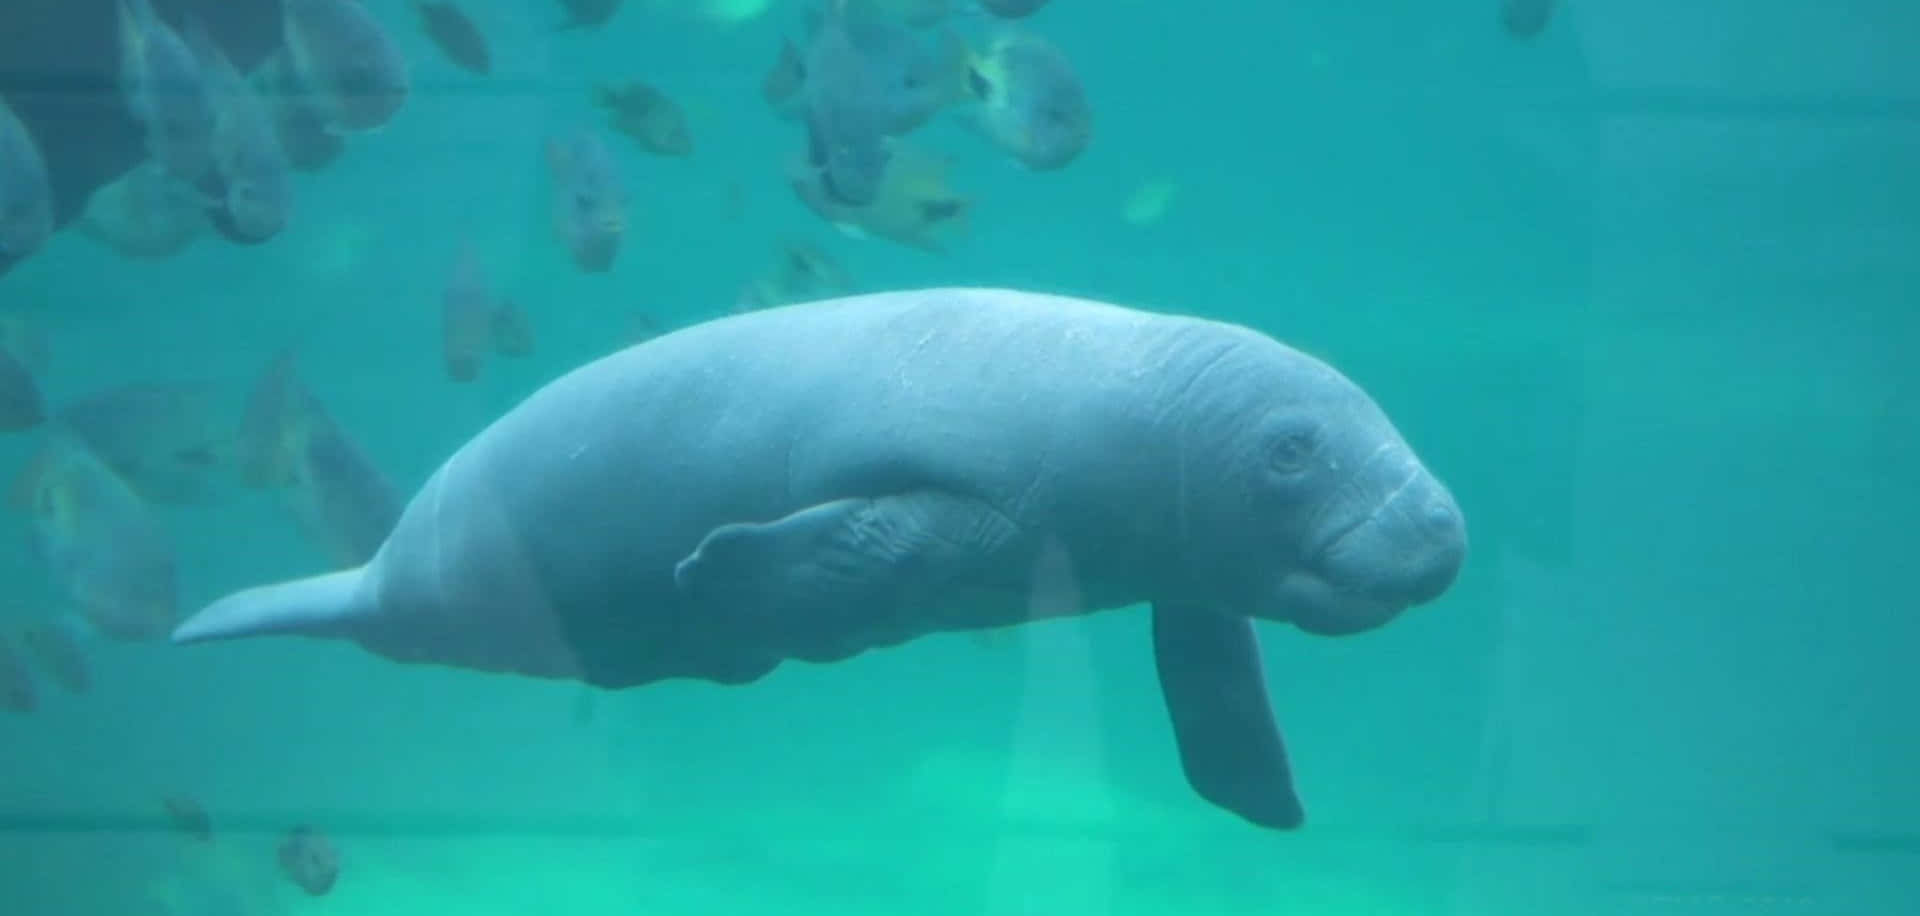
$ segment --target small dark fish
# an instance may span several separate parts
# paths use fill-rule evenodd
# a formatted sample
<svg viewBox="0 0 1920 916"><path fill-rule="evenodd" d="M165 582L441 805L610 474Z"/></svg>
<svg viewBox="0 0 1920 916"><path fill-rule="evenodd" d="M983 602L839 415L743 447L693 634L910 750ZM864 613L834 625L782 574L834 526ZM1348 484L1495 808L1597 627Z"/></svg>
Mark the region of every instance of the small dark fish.
<svg viewBox="0 0 1920 916"><path fill-rule="evenodd" d="M607 110L609 127L634 140L643 149L654 154L679 157L689 155L694 147L684 112L678 104L655 88L639 82L630 82L619 86L597 85L594 95L595 104Z"/></svg>
<svg viewBox="0 0 1920 916"><path fill-rule="evenodd" d="M0 349L0 431L12 431L32 428L42 423L46 418L44 401L37 382L28 367L12 353L5 349Z"/></svg>
<svg viewBox="0 0 1920 916"><path fill-rule="evenodd" d="M176 830L199 842L211 842L213 838L213 831L210 817L202 805L196 800L188 796L174 795L163 799L162 806L167 817Z"/></svg>
<svg viewBox="0 0 1920 916"><path fill-rule="evenodd" d="M0 638L0 707L19 713L29 713L35 710L38 704L37 690L25 664L4 640Z"/></svg>
<svg viewBox="0 0 1920 916"><path fill-rule="evenodd" d="M21 642L44 670L63 688L76 695L88 693L91 686L91 673L84 652L72 631L57 621L38 621L26 627L21 634Z"/></svg>
<svg viewBox="0 0 1920 916"><path fill-rule="evenodd" d="M340 870L340 857L332 842L310 826L301 825L294 828L287 834L278 847L278 859L284 874L309 895L320 896L327 894L335 884Z"/></svg>
<svg viewBox="0 0 1920 916"><path fill-rule="evenodd" d="M577 28L595 28L605 24L616 14L621 4L621 0L559 0L567 18L557 29L562 31Z"/></svg>
<svg viewBox="0 0 1920 916"><path fill-rule="evenodd" d="M1031 15L1047 4L1048 0L980 0L980 5L992 15L1006 19L1018 19Z"/></svg>
<svg viewBox="0 0 1920 916"><path fill-rule="evenodd" d="M1501 23L1506 32L1514 38L1524 40L1532 38L1542 32L1551 20L1554 6L1553 0L1503 0L1500 13Z"/></svg>
<svg viewBox="0 0 1920 916"><path fill-rule="evenodd" d="M490 49L483 34L469 16L454 3L429 0L416 0L416 7L421 17L423 29L455 65L479 75L489 75L491 68Z"/></svg>

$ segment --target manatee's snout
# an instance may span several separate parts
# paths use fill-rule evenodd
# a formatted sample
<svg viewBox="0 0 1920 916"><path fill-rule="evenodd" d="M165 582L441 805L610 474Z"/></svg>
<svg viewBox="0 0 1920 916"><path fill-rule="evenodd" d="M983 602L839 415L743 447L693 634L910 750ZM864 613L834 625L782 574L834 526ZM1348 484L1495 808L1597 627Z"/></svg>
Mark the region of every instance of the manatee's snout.
<svg viewBox="0 0 1920 916"><path fill-rule="evenodd" d="M1412 544L1404 553L1400 567L1381 582L1382 596L1401 599L1410 605L1422 604L1438 598L1453 584L1464 562L1466 550L1466 535L1463 517L1451 494L1435 481L1416 505L1403 509L1404 517L1395 520L1409 528Z"/></svg>
<svg viewBox="0 0 1920 916"><path fill-rule="evenodd" d="M1345 524L1332 531L1310 567L1337 599L1304 606L1293 620L1302 630L1320 635L1339 635L1367 630L1386 623L1407 608L1436 599L1451 587L1465 561L1467 538L1463 515L1451 492L1408 454L1396 466L1395 481L1379 486L1363 479L1350 493L1374 494L1372 505L1346 514Z"/></svg>

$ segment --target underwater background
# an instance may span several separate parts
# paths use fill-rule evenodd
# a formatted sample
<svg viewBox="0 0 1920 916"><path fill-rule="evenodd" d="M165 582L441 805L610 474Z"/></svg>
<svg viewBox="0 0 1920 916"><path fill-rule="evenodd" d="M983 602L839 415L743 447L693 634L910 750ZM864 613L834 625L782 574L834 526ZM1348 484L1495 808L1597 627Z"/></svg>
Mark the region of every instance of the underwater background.
<svg viewBox="0 0 1920 916"><path fill-rule="evenodd" d="M40 678L33 710L0 713L0 914L725 914L729 913L1896 914L1920 912L1920 618L1912 584L1920 497L1920 317L1920 9L1894 0L1556 3L1538 33L1515 34L1495 0L1355 4L1057 0L1020 22L1067 54L1093 110L1092 142L1064 169L1022 169L956 118L936 117L911 138L944 156L965 226L936 251L839 229L797 199L786 176L804 138L763 101L762 78L805 19L798 0L629 0L602 26L559 30L560 0L463 0L491 47L490 75L462 72L422 30L411 2L364 0L409 63L413 88L399 114L322 169L295 175L295 217L262 245L202 239L171 257L136 260L65 229L0 277L0 310L42 330L49 354L37 385L50 406L120 384L186 380L219 386L237 416L255 375L292 345L305 382L403 496L485 424L556 375L659 329L726 315L792 239L825 253L864 291L948 285L1021 287L1247 323L1333 363L1376 398L1464 507L1473 548L1453 590L1374 633L1329 640L1266 626L1266 672L1310 815L1301 831L1264 831L1196 800L1180 776L1140 608L974 636L944 634L826 666L792 662L745 688L675 681L624 691L391 662L344 643L291 639L186 647L79 632L91 686L71 692ZM610 270L580 271L550 227L546 138L603 122L591 86L640 79L678 101L695 142L690 156L656 156L607 131L628 195L625 237ZM157 509L176 547L182 613L244 586L316 573L328 564L271 492L224 481L213 498ZM534 351L456 383L442 365L442 290L465 244L535 329ZM9 627L74 616L17 509L0 518L0 611ZM275 852L295 824L324 830L341 857L337 887L316 896L285 880ZM0 432L0 474L29 467L42 431ZM211 840L180 830L169 801L203 809ZM977 45L997 24L975 14L955 26Z"/></svg>

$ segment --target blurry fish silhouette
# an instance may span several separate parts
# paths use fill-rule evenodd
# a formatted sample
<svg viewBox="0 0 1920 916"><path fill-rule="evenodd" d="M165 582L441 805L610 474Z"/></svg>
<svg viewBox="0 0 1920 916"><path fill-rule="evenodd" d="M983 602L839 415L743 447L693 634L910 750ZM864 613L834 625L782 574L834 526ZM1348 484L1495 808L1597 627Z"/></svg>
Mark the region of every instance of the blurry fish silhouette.
<svg viewBox="0 0 1920 916"><path fill-rule="evenodd" d="M223 393L213 384L189 382L130 383L98 391L65 404L55 414L55 421L73 434L145 500L157 504L201 503L210 496L216 477L225 470L236 431L222 406Z"/></svg>
<svg viewBox="0 0 1920 916"><path fill-rule="evenodd" d="M789 239L782 243L777 261L766 274L751 281L741 295L736 311L742 311L768 307L843 294L852 290L853 284L847 272L823 250L803 240Z"/></svg>
<svg viewBox="0 0 1920 916"><path fill-rule="evenodd" d="M126 482L70 433L55 427L15 483L12 503L31 515L30 543L57 583L96 630L109 638L127 641L149 641L166 637L177 613L174 548L169 534L151 508Z"/></svg>
<svg viewBox="0 0 1920 916"><path fill-rule="evenodd" d="M4 99L0 99L0 258L20 259L38 249L53 232L53 194L44 157L35 138Z"/></svg>
<svg viewBox="0 0 1920 916"><path fill-rule="evenodd" d="M1554 4L1553 0L1502 0L1500 16L1502 26L1509 35L1517 39L1524 40L1537 36L1551 21Z"/></svg>
<svg viewBox="0 0 1920 916"><path fill-rule="evenodd" d="M37 376L47 371L50 353L45 330L37 321L22 314L0 313L0 349L33 374Z"/></svg>
<svg viewBox="0 0 1920 916"><path fill-rule="evenodd" d="M559 0L566 18L556 29L562 31L581 28L596 28L605 24L616 14L621 4L621 0Z"/></svg>
<svg viewBox="0 0 1920 916"><path fill-rule="evenodd" d="M283 489L285 502L303 533L325 550L330 560L339 567L356 566L369 560L395 524L404 505L399 493L297 376L293 352L289 349L276 358L262 373L250 395L242 423L240 468L242 479L251 485Z"/></svg>
<svg viewBox="0 0 1920 916"><path fill-rule="evenodd" d="M470 245L462 245L441 298L442 356L447 376L455 381L463 382L477 379L483 361L491 350L493 298L475 252Z"/></svg>
<svg viewBox="0 0 1920 916"><path fill-rule="evenodd" d="M317 105L316 100L301 88L285 50L270 55L252 74L251 81L268 104L279 140L292 168L302 172L315 172L332 163L345 151L345 138L328 126L326 115Z"/></svg>
<svg viewBox="0 0 1920 916"><path fill-rule="evenodd" d="M34 374L9 350L0 347L0 431L17 431L37 426L45 420L44 402Z"/></svg>
<svg viewBox="0 0 1920 916"><path fill-rule="evenodd" d="M520 357L531 353L534 345L531 325L525 314L514 303L496 295L489 285L477 253L470 244L463 244L457 256L452 273L442 295L442 355L448 378L462 382L475 380L488 356Z"/></svg>
<svg viewBox="0 0 1920 916"><path fill-rule="evenodd" d="M546 149L552 189L552 218L554 230L569 250L577 267L590 274L609 271L627 227L627 193L614 157L596 132L584 130L549 140Z"/></svg>
<svg viewBox="0 0 1920 916"><path fill-rule="evenodd" d="M4 637L0 637L0 707L19 713L29 713L38 708L38 694L33 680L25 664Z"/></svg>
<svg viewBox="0 0 1920 916"><path fill-rule="evenodd" d="M183 795L173 795L162 800L162 809L176 830L200 842L212 842L213 830L209 814L195 798Z"/></svg>
<svg viewBox="0 0 1920 916"><path fill-rule="evenodd" d="M27 625L21 632L20 641L27 651L56 683L72 694L85 694L90 690L92 682L90 667L77 637L65 623L57 620L38 620Z"/></svg>
<svg viewBox="0 0 1920 916"><path fill-rule="evenodd" d="M312 107L323 115L327 126L335 131L366 132L386 124L400 110L411 91L407 64L390 36L368 7L354 0L281 0L283 41L291 65L290 70Z"/></svg>
<svg viewBox="0 0 1920 916"><path fill-rule="evenodd" d="M491 68L491 58L488 44L483 34L466 12L453 2L437 2L433 0L415 0L415 7L421 19L423 30L429 37L456 66L479 75L489 75Z"/></svg>
<svg viewBox="0 0 1920 916"><path fill-rule="evenodd" d="M501 298L491 316L491 338L495 355L511 358L530 356L535 349L535 339L530 320L525 311L509 299Z"/></svg>
<svg viewBox="0 0 1920 916"><path fill-rule="evenodd" d="M790 185L798 196L813 212L853 237L875 236L932 253L944 253L948 237L963 232L970 201L954 192L947 183L947 166L944 158L912 145L898 141L872 203L858 207L843 204L825 189L819 170L807 162L796 166L790 176Z"/></svg>
<svg viewBox="0 0 1920 916"><path fill-rule="evenodd" d="M805 49L799 55L799 113L805 125L809 163L819 172L818 188L847 206L867 206L875 200L892 152L890 140L918 128L940 110L966 98L966 48L955 33L943 30L931 39L866 6L834 0L812 17Z"/></svg>
<svg viewBox="0 0 1920 916"><path fill-rule="evenodd" d="M630 82L620 85L599 85L594 88L594 102L606 111L610 128L634 140L642 149L658 155L678 157L689 155L694 147L684 112L678 104L655 88L641 82Z"/></svg>
<svg viewBox="0 0 1920 916"><path fill-rule="evenodd" d="M310 896L326 895L335 885L340 869L339 854L329 839L310 826L303 825L294 828L284 837L278 848L278 857L283 873Z"/></svg>
<svg viewBox="0 0 1920 916"><path fill-rule="evenodd" d="M213 209L214 219L230 238L243 243L258 243L279 234L289 220L292 206L291 164L282 146L271 109L254 85L245 79L197 19L188 24L187 40L200 66L215 118L211 141L212 173L223 194L224 206Z"/></svg>
<svg viewBox="0 0 1920 916"><path fill-rule="evenodd" d="M119 87L131 114L145 129L148 150L156 162L169 173L188 182L195 182L210 168L215 116L200 67L186 41L154 11L150 0L118 0L120 52Z"/></svg>
<svg viewBox="0 0 1920 916"><path fill-rule="evenodd" d="M156 164L148 161L124 173L121 177L94 190L74 227L81 236L95 241L130 259L170 258L207 233L210 226L205 196L191 185L167 173Z"/></svg>
<svg viewBox="0 0 1920 916"><path fill-rule="evenodd" d="M1007 19L1018 19L1031 15L1047 4L1048 0L979 0L981 7L996 16Z"/></svg>
<svg viewBox="0 0 1920 916"><path fill-rule="evenodd" d="M801 51L790 39L783 39L777 59L762 78L761 89L763 100L784 119L795 119L801 117L804 109L804 98L801 92L805 82L805 74Z"/></svg>

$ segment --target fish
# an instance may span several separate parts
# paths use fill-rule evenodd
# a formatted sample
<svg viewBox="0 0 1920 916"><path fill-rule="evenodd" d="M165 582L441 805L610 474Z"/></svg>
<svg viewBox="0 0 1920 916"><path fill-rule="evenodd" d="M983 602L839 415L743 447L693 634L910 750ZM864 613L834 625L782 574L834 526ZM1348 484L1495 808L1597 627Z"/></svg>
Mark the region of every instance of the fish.
<svg viewBox="0 0 1920 916"><path fill-rule="evenodd" d="M147 502L168 505L205 503L212 494L217 480L229 464L237 429L223 408L224 392L212 383L174 381L132 383L105 388L68 402L56 411L53 419L82 443Z"/></svg>
<svg viewBox="0 0 1920 916"><path fill-rule="evenodd" d="M621 0L559 0L566 18L555 29L559 31L599 28L609 22L618 11L621 5Z"/></svg>
<svg viewBox="0 0 1920 916"><path fill-rule="evenodd" d="M319 108L316 98L303 91L285 52L277 50L258 66L249 79L268 102L276 133L293 169L305 173L317 172L337 160L345 148L345 138L329 126L326 113Z"/></svg>
<svg viewBox="0 0 1920 916"><path fill-rule="evenodd" d="M21 314L0 312L0 351L4 351L31 373L38 375L47 371L50 356L47 336L42 326L35 320Z"/></svg>
<svg viewBox="0 0 1920 916"><path fill-rule="evenodd" d="M180 253L198 239L206 235L211 225L205 196L193 186L150 161L133 168L119 178L94 190L74 225L75 233L128 259L143 260L168 258Z"/></svg>
<svg viewBox="0 0 1920 916"><path fill-rule="evenodd" d="M42 393L34 372L9 348L0 348L0 432L18 431L35 428L46 420L46 409Z"/></svg>
<svg viewBox="0 0 1920 916"><path fill-rule="evenodd" d="M603 273L610 269L627 226L627 192L613 156L597 133L585 129L547 140L546 154L552 185L552 217L554 230L569 250L576 266L586 273Z"/></svg>
<svg viewBox="0 0 1920 916"><path fill-rule="evenodd" d="M0 707L21 714L30 713L38 709L38 691L26 665L4 638L0 638Z"/></svg>
<svg viewBox="0 0 1920 916"><path fill-rule="evenodd" d="M676 102L652 86L637 81L618 85L599 85L594 89L595 104L606 110L609 127L633 139L644 151L664 156L683 157L693 152L693 142L684 111Z"/></svg>
<svg viewBox="0 0 1920 916"><path fill-rule="evenodd" d="M292 348L279 353L262 371L249 395L242 427L238 465L242 481L253 487L278 489L303 536L320 547L334 564L349 566L365 562L389 532L403 508L402 496L299 377Z"/></svg>
<svg viewBox="0 0 1920 916"><path fill-rule="evenodd" d="M1032 15L1047 4L1048 0L979 0L980 6L993 15L1005 19L1019 19Z"/></svg>
<svg viewBox="0 0 1920 916"><path fill-rule="evenodd" d="M337 132L366 132L385 125L398 113L411 93L409 68L397 45L367 6L353 0L281 0L284 43L294 74L316 110L322 113L328 128Z"/></svg>
<svg viewBox="0 0 1920 916"><path fill-rule="evenodd" d="M324 896L335 886L341 867L340 856L330 839L309 825L300 825L290 830L283 838L277 849L277 855L283 874L310 896Z"/></svg>
<svg viewBox="0 0 1920 916"><path fill-rule="evenodd" d="M1551 21L1554 10L1554 0L1502 0L1500 12L1501 25L1508 35L1519 40L1531 39L1541 33Z"/></svg>
<svg viewBox="0 0 1920 916"><path fill-rule="evenodd" d="M1009 32L998 36L984 53L973 57L968 69L968 91L977 102L968 109L968 121L994 145L1034 172L1060 169L1078 157L1088 145L1092 131L1092 111L1084 88L1070 61L1055 45L1032 34Z"/></svg>
<svg viewBox="0 0 1920 916"><path fill-rule="evenodd" d="M170 795L161 801L162 810L175 830L199 842L206 843L213 841L213 828L210 816L201 803L195 798L185 795Z"/></svg>
<svg viewBox="0 0 1920 916"><path fill-rule="evenodd" d="M526 312L511 300L502 298L492 314L490 331L495 355L510 358L518 358L531 355L535 348L535 338L531 322Z"/></svg>
<svg viewBox="0 0 1920 916"><path fill-rule="evenodd" d="M29 624L21 630L20 642L57 684L69 692L77 695L89 693L92 683L91 671L84 652L75 634L63 623L53 620L40 620Z"/></svg>
<svg viewBox="0 0 1920 916"><path fill-rule="evenodd" d="M4 99L0 99L0 256L10 259L20 259L38 250L52 234L54 227L54 199L43 153L31 132Z"/></svg>
<svg viewBox="0 0 1920 916"><path fill-rule="evenodd" d="M943 109L966 99L967 48L954 32L942 28L931 38L871 10L837 0L813 20L806 48L799 57L799 111L806 130L808 158L821 175L820 187L842 204L861 207L873 202L892 152L891 140L915 130Z"/></svg>
<svg viewBox="0 0 1920 916"><path fill-rule="evenodd" d="M487 281L478 256L471 245L463 245L456 259L452 274L442 294L442 356L447 375L454 381L463 382L475 379L488 355L516 358L531 354L535 346L530 319L518 305L494 292Z"/></svg>
<svg viewBox="0 0 1920 916"><path fill-rule="evenodd" d="M200 64L215 115L211 151L214 171L224 188L224 214L235 234L245 241L256 242L276 236L287 224L292 208L291 164L281 142L272 112L259 93L215 43L198 19L188 24L187 40Z"/></svg>
<svg viewBox="0 0 1920 916"><path fill-rule="evenodd" d="M853 291L853 284L846 270L822 249L802 239L787 239L781 243L778 260L766 274L749 283L738 301L736 311L744 311L839 295Z"/></svg>
<svg viewBox="0 0 1920 916"><path fill-rule="evenodd" d="M444 368L449 378L457 382L467 382L477 378L483 361L492 351L492 324L495 304L477 255L469 244L461 248L441 298L442 353Z"/></svg>
<svg viewBox="0 0 1920 916"><path fill-rule="evenodd" d="M467 13L453 2L437 2L433 0L415 0L415 7L421 19L422 29L454 65L475 74L485 76L491 73L491 53L485 36Z"/></svg>
<svg viewBox="0 0 1920 916"><path fill-rule="evenodd" d="M824 176L810 161L803 161L789 171L789 185L808 208L846 234L858 238L877 237L932 253L944 253L950 240L963 232L972 202L951 189L946 159L920 146L898 143L877 187L873 201L863 206L848 206L825 187Z"/></svg>
<svg viewBox="0 0 1920 916"><path fill-rule="evenodd" d="M12 486L10 503L30 516L29 542L34 553L82 615L102 635L119 641L144 642L166 637L177 613L175 548L168 532L150 506L118 475L70 433L55 428L49 434Z"/></svg>
<svg viewBox="0 0 1920 916"><path fill-rule="evenodd" d="M119 88L133 117L144 127L148 152L168 172L190 183L198 180L211 168L215 114L200 65L184 39L155 12L150 0L118 0L120 53Z"/></svg>

